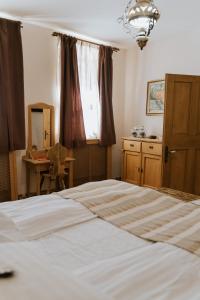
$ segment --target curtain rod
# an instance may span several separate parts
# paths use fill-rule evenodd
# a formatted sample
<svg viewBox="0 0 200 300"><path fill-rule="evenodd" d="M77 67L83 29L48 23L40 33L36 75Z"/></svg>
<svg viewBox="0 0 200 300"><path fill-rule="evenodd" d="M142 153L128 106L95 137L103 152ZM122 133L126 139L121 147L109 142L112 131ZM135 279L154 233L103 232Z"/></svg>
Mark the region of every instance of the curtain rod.
<svg viewBox="0 0 200 300"><path fill-rule="evenodd" d="M11 19L5 17L1 17L0 15L0 20L3 20L16 22L20 24L20 28L23 28L23 26L22 22L17 20Z"/></svg>
<svg viewBox="0 0 200 300"><path fill-rule="evenodd" d="M78 38L76 39L79 41L84 42L98 46L101 46L101 44L97 43L82 39ZM63 33L54 32L53 31L52 36L61 36L62 34ZM112 50L115 52L121 51L119 50L121 49L114 47L112 47L111 45Z"/></svg>

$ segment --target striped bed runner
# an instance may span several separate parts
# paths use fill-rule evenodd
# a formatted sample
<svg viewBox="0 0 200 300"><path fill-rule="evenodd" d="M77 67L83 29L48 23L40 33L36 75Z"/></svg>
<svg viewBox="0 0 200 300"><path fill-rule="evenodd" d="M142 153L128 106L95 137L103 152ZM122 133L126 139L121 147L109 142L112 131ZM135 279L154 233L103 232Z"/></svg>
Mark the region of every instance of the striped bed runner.
<svg viewBox="0 0 200 300"><path fill-rule="evenodd" d="M165 242L176 246L200 256L200 207L191 203L187 203L151 189L140 187L123 182L112 180L107 180L99 182L88 183L81 186L60 192L59 195L65 198L70 198L76 200L81 203L101 218L126 231L144 239L156 242Z"/></svg>

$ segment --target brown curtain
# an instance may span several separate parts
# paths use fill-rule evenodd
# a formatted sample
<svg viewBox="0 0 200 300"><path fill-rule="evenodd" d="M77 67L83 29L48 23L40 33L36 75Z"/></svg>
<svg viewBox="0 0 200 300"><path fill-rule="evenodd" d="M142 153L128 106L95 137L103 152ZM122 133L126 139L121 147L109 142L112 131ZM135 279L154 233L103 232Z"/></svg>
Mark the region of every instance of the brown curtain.
<svg viewBox="0 0 200 300"><path fill-rule="evenodd" d="M24 104L24 93L23 60L20 22L17 22L4 19L0 19L0 152L7 152L16 150L25 149L25 127Z"/></svg>
<svg viewBox="0 0 200 300"><path fill-rule="evenodd" d="M61 35L61 102L60 125L60 141L65 147L69 148L77 147L86 144L86 139L82 108L80 90L77 55L76 45L77 39L75 38L64 35Z"/></svg>
<svg viewBox="0 0 200 300"><path fill-rule="evenodd" d="M114 122L112 102L112 95L113 73L113 66L112 55L113 51L111 47L100 46L99 53L99 72L98 76L99 90L101 110L101 116L100 139L100 144L104 146L108 146L112 145L116 143L116 137L115 133Z"/></svg>

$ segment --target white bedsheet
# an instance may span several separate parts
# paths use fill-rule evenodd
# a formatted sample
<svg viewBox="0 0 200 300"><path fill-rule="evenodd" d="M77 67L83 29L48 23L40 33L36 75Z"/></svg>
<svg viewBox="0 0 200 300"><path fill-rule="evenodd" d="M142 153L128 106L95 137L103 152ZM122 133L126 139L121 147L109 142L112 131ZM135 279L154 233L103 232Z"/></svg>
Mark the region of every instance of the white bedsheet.
<svg viewBox="0 0 200 300"><path fill-rule="evenodd" d="M16 202L0 204L0 253L0 265L11 267L16 271L16 276L9 280L0 280L0 300L30 300L34 299L41 300L45 299L52 300L92 300L101 299L130 300L200 300L200 258L181 249L161 243L153 244L121 230L106 222L97 218L81 205L72 200L64 199L55 194L36 197ZM4 243L7 239L14 241L26 239L32 241L9 243Z"/></svg>
<svg viewBox="0 0 200 300"><path fill-rule="evenodd" d="M190 203L192 203L196 205L200 206L200 198L199 200L195 200Z"/></svg>
<svg viewBox="0 0 200 300"><path fill-rule="evenodd" d="M107 300L112 298L101 294L101 292L97 292L93 287L82 282L71 274L64 267L63 269L50 265L48 259L39 252L28 242L22 242L20 243L5 243L0 245L0 266L9 267L15 270L15 277L8 279L0 279L0 300L44 300L44 299L51 300L100 300L104 299Z"/></svg>
<svg viewBox="0 0 200 300"><path fill-rule="evenodd" d="M12 220L12 219L7 216L3 213L0 212L0 243L15 241L19 241L24 239L23 235L20 232L16 227L15 223Z"/></svg>
<svg viewBox="0 0 200 300"><path fill-rule="evenodd" d="M183 250L170 245L160 243L156 243L125 254L124 255L96 263L92 266L82 268L75 272L77 276L84 281L90 284L100 291L111 296L117 300L131 300L135 299L140 300L200 300L200 258Z"/></svg>
<svg viewBox="0 0 200 300"><path fill-rule="evenodd" d="M9 202L0 204L0 212L2 217L0 221L5 226L1 227L0 226L0 241L11 240L15 241L37 239L54 232L60 229L96 218L96 216L79 203L69 199L64 199L56 194L50 194L52 195L39 196L15 202Z"/></svg>
<svg viewBox="0 0 200 300"><path fill-rule="evenodd" d="M63 267L68 270L72 271L84 266L87 266L96 262L123 254L145 246L150 244L150 243L121 230L102 220L98 219L95 219L90 221L58 231L57 232L39 240L30 242L30 245L49 259L49 263L54 265Z"/></svg>
<svg viewBox="0 0 200 300"><path fill-rule="evenodd" d="M106 296L116 300L188 300L199 300L200 290L200 259L194 255L172 246L159 243L157 244L152 244L133 236L99 219L95 219L85 223L64 229L39 240L27 242L4 244L0 245L0 264L7 265L15 269L17 273L20 277L20 281L15 281L13 287L19 293L30 293L30 298L23 297L14 299L31 299L33 294L39 300L43 297L49 299L70 299L77 300L79 296L75 295L71 298L64 298L63 293L57 295L54 290L52 298L48 298L48 293L51 293L52 285L57 290L64 288L65 294L68 288L74 288L74 275L80 285L92 288L99 295L100 299L106 299ZM71 284L69 277L69 273L72 278L72 287L66 285L62 287L64 279ZM8 295L8 300L13 299L10 295L15 291L9 290L7 285L6 295ZM22 282L26 283L25 291L21 291ZM82 289L82 295L87 296L87 290ZM29 274L32 269L32 265L34 265L33 275ZM35 295L34 289L39 293ZM49 290L45 292L47 285ZM25 279L25 274L29 275ZM0 296L0 300L5 299ZM45 279L45 273L48 278Z"/></svg>
<svg viewBox="0 0 200 300"><path fill-rule="evenodd" d="M85 300L94 300L99 299L104 300L113 298L96 290L95 287L79 279L73 272L80 268L88 266L106 259L116 257L149 244L150 243L133 236L100 219L97 218L89 221L59 230L38 240L23 242L5 244L0 244L0 266L8 266L16 271L16 277L10 280L4 281L0 281L0 300L11 300L15 299L26 300L41 300L45 299L52 300Z"/></svg>
<svg viewBox="0 0 200 300"><path fill-rule="evenodd" d="M68 265L65 260L66 250L63 249L63 253L57 254L57 261L52 260L51 255L47 255L40 250L39 241L3 244L0 245L0 265L7 266L13 268L16 272L16 276L12 279L4 281L0 281L0 300L11 300L15 299L26 300L41 300L45 299L52 300L77 300L81 299L94 300L96 299L131 300L200 300L200 259L194 255L176 247L159 243L146 245L142 247L114 257L101 261L73 270Z"/></svg>

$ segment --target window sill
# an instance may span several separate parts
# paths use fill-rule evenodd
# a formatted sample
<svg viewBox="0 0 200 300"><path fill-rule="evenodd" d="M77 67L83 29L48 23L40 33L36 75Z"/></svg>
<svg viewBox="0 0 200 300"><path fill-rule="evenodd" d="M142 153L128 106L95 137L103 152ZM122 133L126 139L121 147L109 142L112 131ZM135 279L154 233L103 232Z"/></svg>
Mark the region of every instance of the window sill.
<svg viewBox="0 0 200 300"><path fill-rule="evenodd" d="M99 144L99 139L87 139L86 143L88 144L86 145L95 145Z"/></svg>

